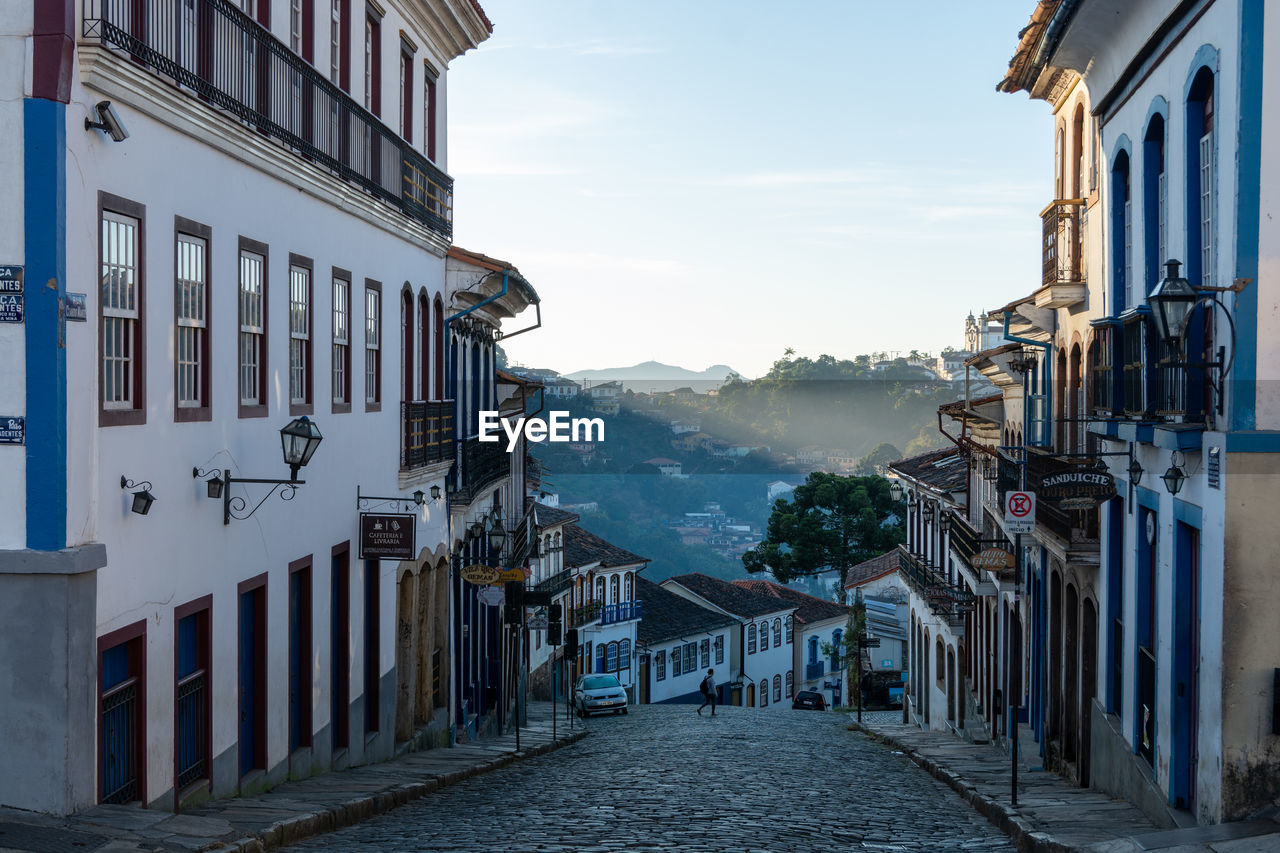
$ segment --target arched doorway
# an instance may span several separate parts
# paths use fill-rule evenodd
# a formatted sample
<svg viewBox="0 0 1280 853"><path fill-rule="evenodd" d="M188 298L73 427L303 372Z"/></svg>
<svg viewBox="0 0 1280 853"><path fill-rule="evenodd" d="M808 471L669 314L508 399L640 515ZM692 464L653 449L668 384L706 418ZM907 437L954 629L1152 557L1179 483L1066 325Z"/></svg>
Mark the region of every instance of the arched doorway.
<svg viewBox="0 0 1280 853"><path fill-rule="evenodd" d="M1050 587L1049 618L1049 703L1048 738L1051 741L1061 737L1061 722L1060 717L1062 705L1061 691L1062 679L1062 584L1060 574L1055 570L1051 572Z"/></svg>
<svg viewBox="0 0 1280 853"><path fill-rule="evenodd" d="M413 648L416 635L414 606L416 594L416 577L409 571L403 571L397 584L397 621L395 654L396 672L395 734L396 742L408 741L414 732L414 718L416 685Z"/></svg>
<svg viewBox="0 0 1280 853"><path fill-rule="evenodd" d="M754 683L748 683L746 687L746 707L755 707L755 695L756 689Z"/></svg>
<svg viewBox="0 0 1280 853"><path fill-rule="evenodd" d="M1081 630L1082 663L1081 672L1081 701L1082 717L1079 766L1079 782L1082 787L1088 787L1090 783L1090 760L1092 705L1096 693L1097 671L1097 609L1093 600L1086 597L1083 608Z"/></svg>
<svg viewBox="0 0 1280 853"><path fill-rule="evenodd" d="M1066 591L1064 670L1065 717L1063 746L1065 760L1073 762L1077 760L1077 752L1079 717L1079 674L1078 593L1074 584L1068 584Z"/></svg>

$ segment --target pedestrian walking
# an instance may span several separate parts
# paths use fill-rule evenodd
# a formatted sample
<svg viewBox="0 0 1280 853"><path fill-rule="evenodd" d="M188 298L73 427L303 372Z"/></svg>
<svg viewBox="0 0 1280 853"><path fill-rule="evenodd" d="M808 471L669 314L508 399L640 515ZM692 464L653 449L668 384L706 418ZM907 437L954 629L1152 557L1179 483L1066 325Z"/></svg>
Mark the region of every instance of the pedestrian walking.
<svg viewBox="0 0 1280 853"><path fill-rule="evenodd" d="M717 686L714 676L714 669L709 669L706 676L700 684L700 689L704 699L703 704L697 708L697 712L700 716L703 708L710 703L711 709L711 715L715 716Z"/></svg>

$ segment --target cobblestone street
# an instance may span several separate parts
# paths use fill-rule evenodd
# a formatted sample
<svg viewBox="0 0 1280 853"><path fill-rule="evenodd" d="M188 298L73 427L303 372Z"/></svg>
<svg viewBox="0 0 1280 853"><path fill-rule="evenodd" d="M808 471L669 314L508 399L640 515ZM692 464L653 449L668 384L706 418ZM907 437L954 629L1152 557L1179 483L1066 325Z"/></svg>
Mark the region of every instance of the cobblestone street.
<svg viewBox="0 0 1280 853"><path fill-rule="evenodd" d="M692 706L634 706L628 716L595 718L584 722L591 734L575 745L464 782L367 822L309 840L291 849L386 851L437 850L549 850L578 851L628 849L737 850L935 850L1013 850L1006 837L950 791L901 755L847 729L845 714L721 707L716 717L696 715Z"/></svg>

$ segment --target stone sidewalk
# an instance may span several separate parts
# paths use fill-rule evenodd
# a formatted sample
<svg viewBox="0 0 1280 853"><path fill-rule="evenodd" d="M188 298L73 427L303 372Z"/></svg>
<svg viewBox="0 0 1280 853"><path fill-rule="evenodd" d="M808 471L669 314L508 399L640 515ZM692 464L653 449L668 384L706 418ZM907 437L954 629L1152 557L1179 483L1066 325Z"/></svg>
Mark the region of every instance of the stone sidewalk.
<svg viewBox="0 0 1280 853"><path fill-rule="evenodd" d="M1264 819L1185 829L1159 829L1135 806L1097 791L1075 787L1056 774L1020 763L1018 774L1018 807L1011 806L1010 757L995 746L970 743L948 732L928 731L901 723L900 711L889 714L864 714L861 725L851 713L851 726L898 750L936 778L950 786L973 807L1008 834L1020 850L1041 853L1084 851L1091 853L1134 853L1157 850L1167 853L1259 853L1280 850L1280 820Z"/></svg>
<svg viewBox="0 0 1280 853"><path fill-rule="evenodd" d="M586 735L586 728L576 719L572 731L562 703L559 707L556 738L552 740L552 705L548 702L529 702L527 726L520 731L520 752L515 752L515 732L452 747L413 752L385 762L287 782L260 796L211 801L194 810L176 814L124 806L98 806L67 819L10 809L0 809L0 853L52 853L57 850L78 853L132 853L160 851L216 851L220 853L257 853L364 820L468 778L575 742Z"/></svg>

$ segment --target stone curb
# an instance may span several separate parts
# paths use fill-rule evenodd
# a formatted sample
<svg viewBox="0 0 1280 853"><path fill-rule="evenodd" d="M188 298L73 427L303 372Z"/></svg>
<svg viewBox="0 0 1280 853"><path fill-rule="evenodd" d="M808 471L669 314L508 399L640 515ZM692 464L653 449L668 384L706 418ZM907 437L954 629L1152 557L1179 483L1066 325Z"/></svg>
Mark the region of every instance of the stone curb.
<svg viewBox="0 0 1280 853"><path fill-rule="evenodd" d="M264 853L275 848L296 843L306 838L353 825L411 802L468 778L507 766L519 760L540 756L581 740L589 733L585 730L559 737L556 741L495 758L469 768L438 775L420 782L405 783L397 787L354 799L328 809L283 820L269 826L260 832L216 847L207 848L208 853Z"/></svg>
<svg viewBox="0 0 1280 853"><path fill-rule="evenodd" d="M848 728L862 732L874 740L897 749L935 778L949 786L976 811L1008 835L1022 853L1071 853L1075 848L1058 842L1048 833L1034 829L1032 825L1012 808L974 790L973 786L960 776L891 736L878 732L852 719Z"/></svg>

